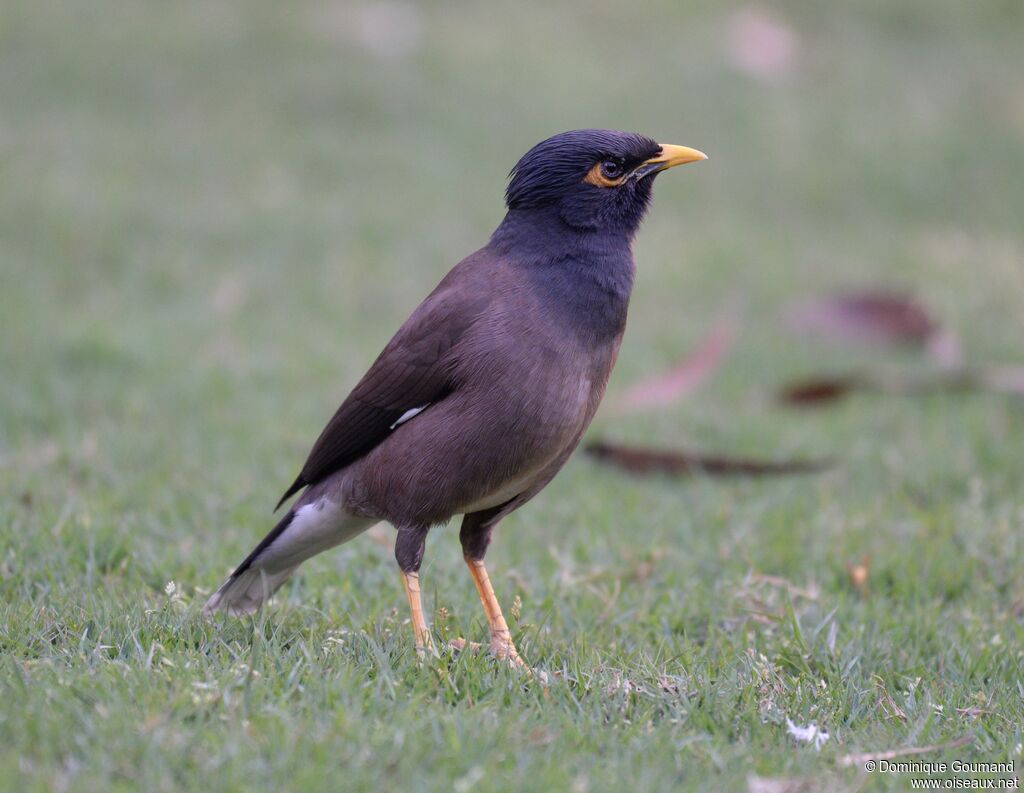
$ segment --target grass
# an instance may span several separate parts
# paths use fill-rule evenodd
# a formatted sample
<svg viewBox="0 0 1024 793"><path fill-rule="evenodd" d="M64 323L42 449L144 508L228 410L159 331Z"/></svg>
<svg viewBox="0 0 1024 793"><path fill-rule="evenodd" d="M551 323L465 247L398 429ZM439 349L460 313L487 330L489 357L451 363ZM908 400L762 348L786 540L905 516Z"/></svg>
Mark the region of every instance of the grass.
<svg viewBox="0 0 1024 793"><path fill-rule="evenodd" d="M1024 105L1021 7L1014 3L778 3L799 44L791 73L762 81L735 68L726 43L737 5L714 3L555 7L536 1L486 9L448 3L384 7L319 3L10 3L0 8L0 686L0 788L7 790L569 790L747 790L749 777L807 778L810 789L908 789L909 778L839 768L841 755L973 738L973 744L931 758L1020 761L1024 727L1024 500L1024 413L1021 402L995 396L859 397L826 412L784 412L765 398L779 382L816 370L840 371L867 359L918 367L913 355L849 349L788 335L778 317L790 299L878 282L912 290L960 335L971 360L1019 361L1024 330ZM526 680L484 656L416 660L391 550L365 537L311 563L258 620L204 622L197 614L206 594L270 526L270 509L328 415L421 296L499 222L504 174L521 152L549 133L590 124L628 128L709 151L713 160L663 177L636 251L641 270L612 396L696 345L725 303L742 296L744 333L713 384L667 412L597 416L594 436L764 455L837 455L843 463L827 475L757 481L629 479L577 457L541 496L501 525L488 561L523 653L549 680ZM450 527L431 533L423 578L438 637L484 638L483 618ZM819 753L787 736L785 720L822 725L832 736ZM846 565L870 557L868 590L852 587Z"/></svg>

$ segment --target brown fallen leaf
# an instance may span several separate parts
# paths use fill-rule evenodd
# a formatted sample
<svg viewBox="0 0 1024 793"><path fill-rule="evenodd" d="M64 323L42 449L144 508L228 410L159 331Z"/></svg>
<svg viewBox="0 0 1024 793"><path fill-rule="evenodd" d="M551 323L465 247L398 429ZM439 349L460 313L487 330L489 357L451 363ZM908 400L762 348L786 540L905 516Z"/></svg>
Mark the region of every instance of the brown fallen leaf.
<svg viewBox="0 0 1024 793"><path fill-rule="evenodd" d="M738 313L736 309L730 308L724 311L711 330L694 351L666 372L644 379L630 387L616 404L620 411L634 411L666 406L675 402L691 393L709 380L734 345L738 332Z"/></svg>
<svg viewBox="0 0 1024 793"><path fill-rule="evenodd" d="M1024 396L1024 365L991 365L987 366L965 367L922 373L883 369L809 378L788 384L781 389L778 396L780 401L791 406L814 407L836 402L856 392L870 392L901 395L917 395L947 392L973 392L1018 395Z"/></svg>
<svg viewBox="0 0 1024 793"><path fill-rule="evenodd" d="M793 406L815 406L838 401L856 390L866 390L867 385L859 375L846 375L832 377L826 376L797 381L784 386L779 393L779 400L786 404Z"/></svg>
<svg viewBox="0 0 1024 793"><path fill-rule="evenodd" d="M907 295L881 290L832 295L798 304L789 311L788 323L793 330L847 340L856 340L874 343L903 344L923 347L933 335L939 332L940 325L923 306Z"/></svg>
<svg viewBox="0 0 1024 793"><path fill-rule="evenodd" d="M637 475L662 474L673 474L677 475L698 474L723 476L732 475L758 476L815 473L830 467L834 464L832 460L758 460L721 455L692 453L674 450L662 450L621 445L595 440L585 447L585 453L600 461L611 464Z"/></svg>

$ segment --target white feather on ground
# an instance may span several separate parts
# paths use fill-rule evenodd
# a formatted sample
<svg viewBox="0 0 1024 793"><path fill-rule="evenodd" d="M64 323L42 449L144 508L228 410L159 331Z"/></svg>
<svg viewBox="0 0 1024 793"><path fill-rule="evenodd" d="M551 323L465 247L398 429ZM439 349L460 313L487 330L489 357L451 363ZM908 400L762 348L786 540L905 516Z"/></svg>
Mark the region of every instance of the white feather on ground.
<svg viewBox="0 0 1024 793"><path fill-rule="evenodd" d="M796 725L787 717L786 719L787 731L797 742L813 743L815 750L820 751L821 747L829 740L830 735L813 723L804 727Z"/></svg>

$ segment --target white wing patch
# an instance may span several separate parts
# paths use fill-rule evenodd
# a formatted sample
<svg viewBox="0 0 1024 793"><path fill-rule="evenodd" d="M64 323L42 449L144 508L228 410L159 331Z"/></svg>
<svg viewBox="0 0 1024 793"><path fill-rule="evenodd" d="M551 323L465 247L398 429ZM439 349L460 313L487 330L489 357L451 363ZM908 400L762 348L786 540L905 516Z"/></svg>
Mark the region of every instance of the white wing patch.
<svg viewBox="0 0 1024 793"><path fill-rule="evenodd" d="M422 406L410 409L404 413L391 425L389 429L393 430L400 425L412 419L430 406L430 402Z"/></svg>

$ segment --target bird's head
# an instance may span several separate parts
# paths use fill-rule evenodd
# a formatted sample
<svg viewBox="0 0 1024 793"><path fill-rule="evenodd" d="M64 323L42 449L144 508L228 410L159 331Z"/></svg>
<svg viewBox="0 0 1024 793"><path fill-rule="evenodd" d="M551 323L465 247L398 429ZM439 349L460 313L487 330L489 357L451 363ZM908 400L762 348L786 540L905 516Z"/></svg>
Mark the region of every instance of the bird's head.
<svg viewBox="0 0 1024 793"><path fill-rule="evenodd" d="M612 130L586 129L562 133L537 144L524 155L511 171L505 199L509 210L539 210L557 214L565 224L580 230L602 231L632 236L640 224L650 199L654 176L665 169L707 158L701 151L681 146L660 144L642 135Z"/></svg>

